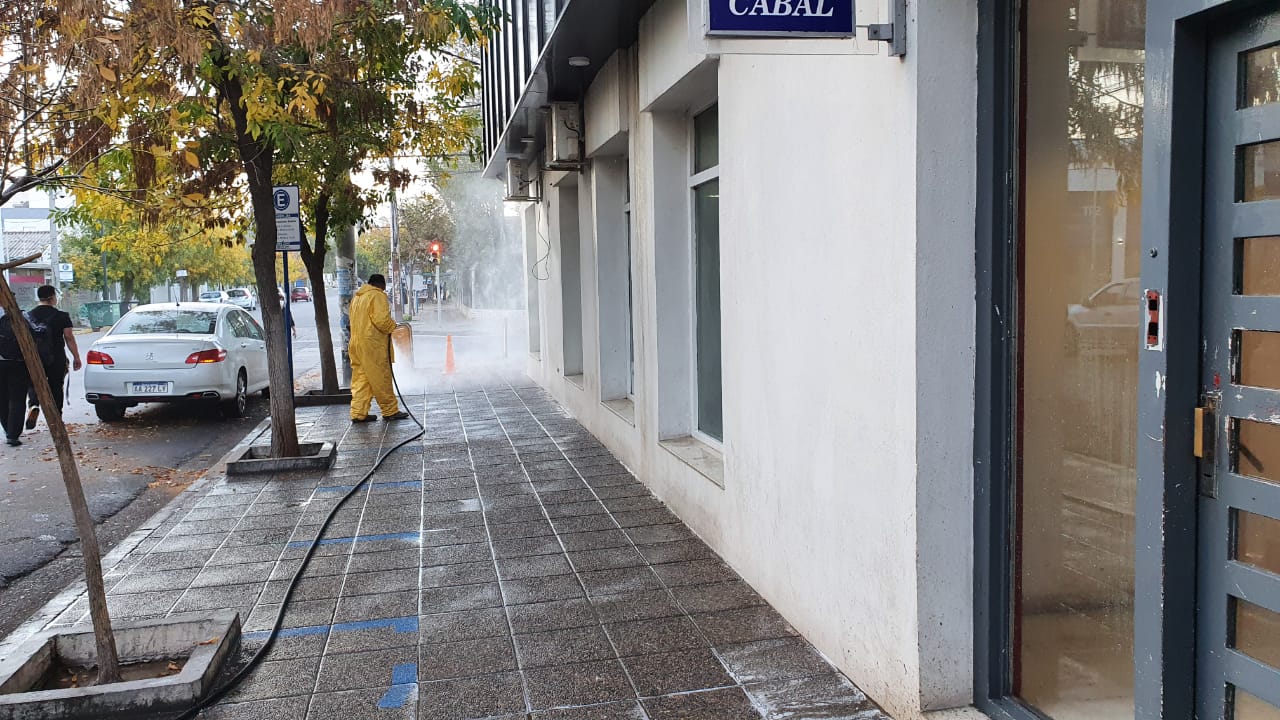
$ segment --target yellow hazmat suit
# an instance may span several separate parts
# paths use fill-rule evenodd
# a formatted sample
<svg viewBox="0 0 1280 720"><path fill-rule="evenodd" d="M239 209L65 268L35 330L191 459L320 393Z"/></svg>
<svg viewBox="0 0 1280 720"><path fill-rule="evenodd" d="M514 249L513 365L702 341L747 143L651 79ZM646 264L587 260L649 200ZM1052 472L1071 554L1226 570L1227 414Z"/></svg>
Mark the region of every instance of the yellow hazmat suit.
<svg viewBox="0 0 1280 720"><path fill-rule="evenodd" d="M354 420L362 420L368 416L372 400L376 398L383 417L399 413L399 406L393 390L391 371L392 361L390 335L396 326L391 316L388 297L383 290L366 283L357 290L349 307L350 339L348 350L352 368L350 417Z"/></svg>

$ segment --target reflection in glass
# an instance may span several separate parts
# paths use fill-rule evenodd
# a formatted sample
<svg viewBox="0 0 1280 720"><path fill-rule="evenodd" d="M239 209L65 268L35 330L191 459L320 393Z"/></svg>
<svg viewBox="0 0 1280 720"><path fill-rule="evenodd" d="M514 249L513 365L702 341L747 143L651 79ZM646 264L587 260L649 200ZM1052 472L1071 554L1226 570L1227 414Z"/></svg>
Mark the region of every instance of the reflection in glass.
<svg viewBox="0 0 1280 720"><path fill-rule="evenodd" d="M1237 148L1242 160L1240 164L1241 173L1240 182L1242 199L1247 202L1276 199L1280 198L1280 141L1271 141Z"/></svg>
<svg viewBox="0 0 1280 720"><path fill-rule="evenodd" d="M1137 360L1142 324L1140 274L1142 177L1141 173L1145 3L1140 0L1068 3L1057 0L1026 0L1025 9L1024 145L1022 254L1018 437L1017 542L1014 668L1014 694L1053 720L1131 720L1133 716L1133 600Z"/></svg>
<svg viewBox="0 0 1280 720"><path fill-rule="evenodd" d="M1245 80L1242 107L1249 107L1280 102L1280 45L1274 45L1245 53L1240 57Z"/></svg>
<svg viewBox="0 0 1280 720"><path fill-rule="evenodd" d="M694 173L702 172L718 165L718 106L712 106L694 117Z"/></svg>
<svg viewBox="0 0 1280 720"><path fill-rule="evenodd" d="M1280 520L1235 509L1236 527L1236 541L1235 560L1280 575Z"/></svg>
<svg viewBox="0 0 1280 720"><path fill-rule="evenodd" d="M723 440L721 345L719 214L719 180L713 180L694 188L695 230L695 263L696 357L698 430L717 440Z"/></svg>
<svg viewBox="0 0 1280 720"><path fill-rule="evenodd" d="M1280 668L1280 615L1262 607L1238 598L1232 598L1234 619L1229 646L1263 663L1276 668Z"/></svg>
<svg viewBox="0 0 1280 720"><path fill-rule="evenodd" d="M1234 711L1232 715L1232 720L1280 720L1280 709L1237 688L1233 688L1234 692Z"/></svg>
<svg viewBox="0 0 1280 720"><path fill-rule="evenodd" d="M1280 389L1280 333L1245 330L1236 330L1236 341L1239 354L1237 363L1239 384L1255 387L1271 389Z"/></svg>
<svg viewBox="0 0 1280 720"><path fill-rule="evenodd" d="M1236 432L1234 447L1231 449L1233 470L1240 474L1264 480L1280 483L1280 425L1242 419L1232 419Z"/></svg>
<svg viewBox="0 0 1280 720"><path fill-rule="evenodd" d="M1243 238L1237 241L1237 278L1238 294L1249 295L1280 295L1280 236Z"/></svg>

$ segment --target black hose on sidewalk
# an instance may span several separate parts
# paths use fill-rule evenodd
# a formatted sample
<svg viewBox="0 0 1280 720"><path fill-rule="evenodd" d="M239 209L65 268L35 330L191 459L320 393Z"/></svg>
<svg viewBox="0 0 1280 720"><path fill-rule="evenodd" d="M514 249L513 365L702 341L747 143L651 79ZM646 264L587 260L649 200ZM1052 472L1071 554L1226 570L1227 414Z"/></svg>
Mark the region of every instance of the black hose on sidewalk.
<svg viewBox="0 0 1280 720"><path fill-rule="evenodd" d="M201 711L213 705L244 680L265 657L274 645L283 622L283 618L293 594L312 558L316 549L336 514L370 479L393 452L425 435L425 426L412 412L400 389L391 360L391 338L388 336L388 359L396 394L405 410L419 429L417 433L399 442L384 452L361 478L334 506L326 516L303 556L302 562L290 580L265 642L253 655L246 664L225 683L207 694L188 710L177 716L172 720L191 720Z"/></svg>

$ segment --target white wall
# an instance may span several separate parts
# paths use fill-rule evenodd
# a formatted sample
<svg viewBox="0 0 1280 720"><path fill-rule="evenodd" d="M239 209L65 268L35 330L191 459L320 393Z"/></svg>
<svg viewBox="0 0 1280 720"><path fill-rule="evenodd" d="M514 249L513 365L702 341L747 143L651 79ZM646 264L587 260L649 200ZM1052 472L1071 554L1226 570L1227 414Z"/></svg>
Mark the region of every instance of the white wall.
<svg viewBox="0 0 1280 720"><path fill-rule="evenodd" d="M596 264L583 253L584 389L566 384L548 350L559 346L558 268L552 251L551 280L538 283L546 338L541 361L530 360L530 372L831 660L896 717L969 704L972 685L972 484L974 261L975 1L929 0L913 3L907 59L865 54L760 55L739 41L733 53L710 57L690 34L684 0L659 0L642 22L632 87L625 72L603 72L588 97L587 128L598 118L607 131L588 134L591 147L617 149L614 137L624 131L631 158L638 375L634 426L600 403ZM685 178L673 176L674 125L686 108L719 95L724 403L723 488L660 443L681 429L670 418L689 412L663 395L689 370L671 349L689 332L675 321L669 284L684 281L658 270L689 224L669 209Z"/></svg>

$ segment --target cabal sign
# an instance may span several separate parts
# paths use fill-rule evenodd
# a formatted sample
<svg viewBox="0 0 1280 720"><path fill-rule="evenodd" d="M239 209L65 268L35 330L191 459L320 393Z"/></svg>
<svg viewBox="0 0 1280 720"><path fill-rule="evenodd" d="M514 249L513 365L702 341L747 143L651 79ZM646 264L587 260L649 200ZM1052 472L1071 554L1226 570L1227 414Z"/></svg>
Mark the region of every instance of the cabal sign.
<svg viewBox="0 0 1280 720"><path fill-rule="evenodd" d="M708 4L708 35L777 36L809 35L814 36L854 36L854 0L707 0Z"/></svg>

